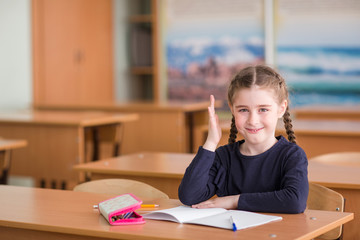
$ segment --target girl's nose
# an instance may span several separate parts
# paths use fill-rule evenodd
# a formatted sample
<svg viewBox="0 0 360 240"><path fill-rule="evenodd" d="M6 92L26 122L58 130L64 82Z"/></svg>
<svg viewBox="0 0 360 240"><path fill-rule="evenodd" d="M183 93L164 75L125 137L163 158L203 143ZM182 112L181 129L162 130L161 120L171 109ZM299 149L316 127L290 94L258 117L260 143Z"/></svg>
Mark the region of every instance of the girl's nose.
<svg viewBox="0 0 360 240"><path fill-rule="evenodd" d="M257 113L255 112L250 112L248 120L248 123L254 125L258 123L259 119L259 117Z"/></svg>

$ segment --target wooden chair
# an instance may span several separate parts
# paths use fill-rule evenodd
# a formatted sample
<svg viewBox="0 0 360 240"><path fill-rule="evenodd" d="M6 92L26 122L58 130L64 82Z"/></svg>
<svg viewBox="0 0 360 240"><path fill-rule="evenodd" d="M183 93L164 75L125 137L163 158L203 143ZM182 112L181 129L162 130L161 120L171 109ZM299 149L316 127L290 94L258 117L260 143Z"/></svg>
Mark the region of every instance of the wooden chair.
<svg viewBox="0 0 360 240"><path fill-rule="evenodd" d="M324 163L329 164L345 166L356 167L360 167L360 152L337 152L333 153L329 153L320 155L309 159L309 161L315 161Z"/></svg>
<svg viewBox="0 0 360 240"><path fill-rule="evenodd" d="M309 194L307 202L307 208L310 209L317 210L336 211L343 212L345 205L345 200L341 194L326 187L313 183L309 183ZM340 239L342 235L342 226L339 227L319 236L319 239Z"/></svg>
<svg viewBox="0 0 360 240"><path fill-rule="evenodd" d="M133 180L127 179L103 179L99 180L96 180L85 182L75 186L73 190L75 191L88 192L117 195L125 194L126 193L131 193L141 199L169 199L169 196L163 192L157 189L152 186L145 183Z"/></svg>
<svg viewBox="0 0 360 240"><path fill-rule="evenodd" d="M121 146L124 130L123 124L121 125L113 124L115 125L110 125L94 127L90 127L85 129L85 137L86 145L85 143L86 151L86 162L95 161L100 159L119 156L121 153ZM104 150L105 154L101 151Z"/></svg>

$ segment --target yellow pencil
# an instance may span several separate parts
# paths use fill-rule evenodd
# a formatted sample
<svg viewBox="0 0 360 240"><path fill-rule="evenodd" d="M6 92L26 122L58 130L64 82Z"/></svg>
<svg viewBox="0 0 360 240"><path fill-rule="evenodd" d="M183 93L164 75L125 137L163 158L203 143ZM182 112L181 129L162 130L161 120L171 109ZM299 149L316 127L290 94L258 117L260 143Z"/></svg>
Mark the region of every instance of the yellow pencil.
<svg viewBox="0 0 360 240"><path fill-rule="evenodd" d="M152 208L159 207L159 205L157 204L141 204L141 207L144 208Z"/></svg>

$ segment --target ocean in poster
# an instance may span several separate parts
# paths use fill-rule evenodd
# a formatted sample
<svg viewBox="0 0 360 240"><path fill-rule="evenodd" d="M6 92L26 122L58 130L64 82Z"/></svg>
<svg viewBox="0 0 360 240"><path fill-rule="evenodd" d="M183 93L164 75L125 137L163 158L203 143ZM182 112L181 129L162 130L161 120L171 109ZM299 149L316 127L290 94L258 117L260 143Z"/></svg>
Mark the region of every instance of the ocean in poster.
<svg viewBox="0 0 360 240"><path fill-rule="evenodd" d="M316 105L349 105L360 104L360 47L280 47L276 47L276 63L281 73L286 79L291 90L291 106ZM188 66L193 63L205 64L209 58L213 58L219 63L225 59L236 59L243 64L247 61L263 59L264 49L262 45L243 44L238 46L208 45L203 48L201 52L197 54L193 54L194 50L191 46L181 47L169 44L167 46L167 60L168 68L175 69L185 73ZM169 88L173 87L169 78ZM187 80L183 84L190 84ZM174 88L180 88L177 84ZM243 55L238 57L233 55Z"/></svg>
<svg viewBox="0 0 360 240"><path fill-rule="evenodd" d="M277 65L282 74L286 79L289 85L292 90L291 95L291 99L292 105L298 106L315 104L316 105L322 104L329 105L351 105L360 104L360 47L277 47Z"/></svg>

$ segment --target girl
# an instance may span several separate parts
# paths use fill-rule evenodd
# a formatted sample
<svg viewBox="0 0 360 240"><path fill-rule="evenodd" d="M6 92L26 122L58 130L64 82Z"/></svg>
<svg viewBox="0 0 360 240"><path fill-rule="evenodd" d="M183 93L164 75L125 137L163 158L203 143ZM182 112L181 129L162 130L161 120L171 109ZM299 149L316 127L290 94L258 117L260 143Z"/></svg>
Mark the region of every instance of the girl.
<svg viewBox="0 0 360 240"><path fill-rule="evenodd" d="M179 187L179 198L182 203L197 208L221 207L228 209L235 209L259 212L300 213L305 210L308 195L307 158L305 152L296 144L288 107L288 91L284 79L275 71L271 68L266 66L255 66L245 68L238 73L232 80L228 89L228 103L232 113L232 120L229 143L216 149L221 137L221 131L214 107L215 98L210 95L209 119L209 127L208 136L204 145L199 148L198 152L186 171ZM283 118L289 142L282 136L274 137L278 118ZM243 136L245 140L235 141L238 132ZM213 197L216 193L217 197Z"/></svg>

